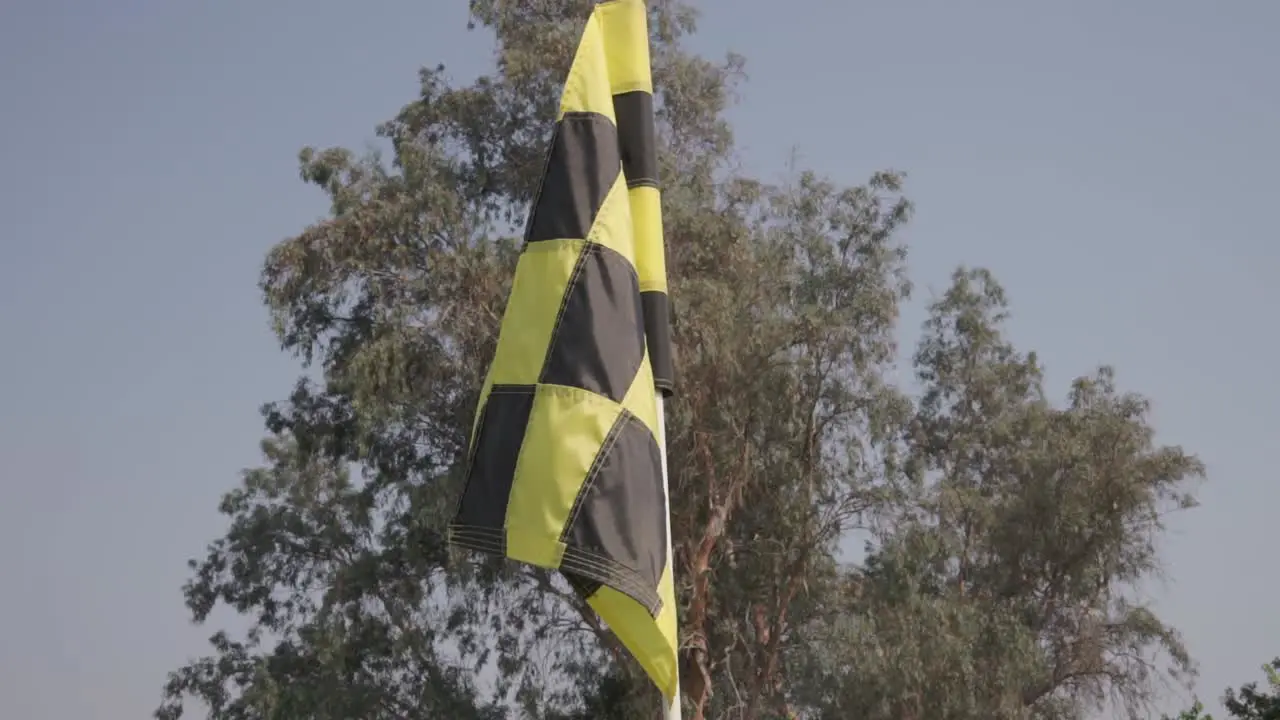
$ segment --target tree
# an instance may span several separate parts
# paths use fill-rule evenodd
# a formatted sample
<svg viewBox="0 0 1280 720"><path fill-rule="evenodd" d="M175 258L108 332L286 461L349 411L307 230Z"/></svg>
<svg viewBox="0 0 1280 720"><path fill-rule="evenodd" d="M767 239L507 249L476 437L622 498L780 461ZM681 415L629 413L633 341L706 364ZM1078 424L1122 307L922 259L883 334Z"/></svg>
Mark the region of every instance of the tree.
<svg viewBox="0 0 1280 720"><path fill-rule="evenodd" d="M1184 674L1192 667L1174 631L1126 597L1126 589L1155 570L1161 511L1189 504L1182 488L1202 470L1193 456L1154 443L1143 398L1118 391L1109 370L1079 381L1065 409L1047 402L1036 357L1015 350L999 333L1006 305L998 283L982 271L960 271L932 313L913 363L924 392L915 398L891 383L898 307L911 291L898 230L912 213L897 172L876 173L862 186L844 187L803 171L779 186L737 173L725 111L742 73L739 57L714 65L683 48L696 14L678 1L649 2L679 386L667 418L686 709L690 718L1073 718L1111 692L1137 708L1151 693L1160 651ZM193 566L185 601L198 622L223 603L249 619L246 635L214 634L209 655L171 673L158 719L174 720L194 696L212 720L320 718L652 718L657 704L643 677L573 591L554 574L492 560L451 557L440 534L460 487L468 430L512 274L521 220L536 188L558 92L590 0L471 0L472 24L496 38L495 70L467 86L453 87L442 68L422 71L420 96L378 129L391 155L305 149L300 156L301 178L328 193L332 216L273 247L263 268L262 290L282 346L315 370L283 401L265 406L264 460L221 503L230 527ZM869 541L865 562L845 558L856 532Z"/></svg>
<svg viewBox="0 0 1280 720"><path fill-rule="evenodd" d="M1057 409L1045 398L1041 367L1033 353L1019 353L999 332L1008 309L1003 291L986 271L960 269L948 291L933 304L914 363L923 390L904 437L904 473L917 488L908 509L852 578L853 610L835 618L834 629L846 651L827 682L841 691L829 717L910 718L1078 718L1109 698L1128 708L1132 717L1146 717L1159 653L1173 662L1169 668L1188 678L1194 667L1175 631L1126 595L1125 589L1157 569L1155 550L1164 511L1191 505L1183 481L1203 472L1199 462L1176 448L1155 446L1144 398L1118 391L1110 368L1075 382L1066 407Z"/></svg>
<svg viewBox="0 0 1280 720"><path fill-rule="evenodd" d="M1191 707L1180 713L1175 719L1165 715L1162 720L1213 720L1213 716L1209 713L1205 713L1203 704L1197 699Z"/></svg>
<svg viewBox="0 0 1280 720"><path fill-rule="evenodd" d="M1280 720L1280 657L1261 667L1267 679L1267 689L1259 690L1257 682L1246 683L1237 691L1227 688L1223 701L1231 717L1243 720Z"/></svg>
<svg viewBox="0 0 1280 720"><path fill-rule="evenodd" d="M1238 691L1228 687L1224 693L1223 702L1230 717L1240 720L1280 720L1280 656L1261 667L1268 683L1266 689L1260 690L1256 681L1243 684ZM1167 717L1163 720L1213 720L1211 715L1203 714L1203 705L1197 699L1192 707L1173 719Z"/></svg>

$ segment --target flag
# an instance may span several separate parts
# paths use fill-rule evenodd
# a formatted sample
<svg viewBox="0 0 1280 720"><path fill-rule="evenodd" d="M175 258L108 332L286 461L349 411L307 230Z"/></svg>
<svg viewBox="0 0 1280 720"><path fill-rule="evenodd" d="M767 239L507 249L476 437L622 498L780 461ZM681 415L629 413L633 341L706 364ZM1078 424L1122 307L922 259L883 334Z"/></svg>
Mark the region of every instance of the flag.
<svg viewBox="0 0 1280 720"><path fill-rule="evenodd" d="M568 74L544 174L534 202L496 350L481 395L472 434L466 485L448 535L451 544L563 572L670 700L678 690L676 620L671 559L668 555L669 514L657 393L670 394L673 386L668 300L658 184L653 100L646 12L643 0L615 0L595 5Z"/></svg>

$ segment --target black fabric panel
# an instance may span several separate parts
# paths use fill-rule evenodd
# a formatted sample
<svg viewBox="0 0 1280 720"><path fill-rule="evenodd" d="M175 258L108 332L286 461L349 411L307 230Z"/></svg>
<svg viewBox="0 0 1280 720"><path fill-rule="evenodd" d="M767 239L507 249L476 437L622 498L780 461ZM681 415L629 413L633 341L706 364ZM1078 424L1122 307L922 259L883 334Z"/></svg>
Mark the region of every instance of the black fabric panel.
<svg viewBox="0 0 1280 720"><path fill-rule="evenodd" d="M658 172L655 130L654 99L652 93L641 91L634 91L614 95L613 100L623 168L629 188L644 185L658 187Z"/></svg>
<svg viewBox="0 0 1280 720"><path fill-rule="evenodd" d="M582 388L621 403L629 389L642 362L645 343L643 317L638 280L633 266L625 257L602 245L588 244L580 256L566 292L563 308L552 337L540 382Z"/></svg>
<svg viewBox="0 0 1280 720"><path fill-rule="evenodd" d="M558 239L585 239L598 211L617 178L621 167L616 129L608 117L594 113L579 112L566 114L557 125L547 160L547 165L526 233L527 242Z"/></svg>
<svg viewBox="0 0 1280 720"><path fill-rule="evenodd" d="M666 564L666 513L662 484L660 449L654 436L638 418L624 410L611 433L612 444L607 443L577 501L574 514L561 539L572 551L605 559L616 567L611 578L597 578L653 609L656 604L656 587Z"/></svg>
<svg viewBox="0 0 1280 720"><path fill-rule="evenodd" d="M507 508L518 457L534 401L535 389L533 385L494 385L484 408L475 445L473 449L465 488L453 524L470 527L502 529L505 525Z"/></svg>
<svg viewBox="0 0 1280 720"><path fill-rule="evenodd" d="M669 297L666 292L656 291L642 293L641 298L644 316L645 329L649 355L655 382L655 387L668 397L672 396L674 389L674 372L672 346Z"/></svg>

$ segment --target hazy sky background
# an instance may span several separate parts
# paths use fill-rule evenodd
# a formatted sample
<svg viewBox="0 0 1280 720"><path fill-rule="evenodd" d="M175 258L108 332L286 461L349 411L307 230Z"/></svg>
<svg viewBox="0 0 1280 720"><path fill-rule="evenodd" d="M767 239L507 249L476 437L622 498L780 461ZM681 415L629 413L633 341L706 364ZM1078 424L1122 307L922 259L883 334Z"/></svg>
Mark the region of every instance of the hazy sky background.
<svg viewBox="0 0 1280 720"><path fill-rule="evenodd" d="M147 716L157 703L165 672L200 652L211 628L191 628L179 594L186 562L222 531L216 501L258 457L259 404L286 394L298 367L278 351L254 285L266 249L326 213L323 196L297 180L296 153L302 144L365 146L375 126L415 95L417 67L444 61L464 81L489 61L489 38L465 31L464 0L187 0L8 0L0 4L0 629L0 716L9 720L122 720ZM793 146L807 165L850 184L885 166L906 170L918 213L908 232L918 293L904 319L904 339L913 336L930 289L942 289L956 263L990 266L1007 286L1015 306L1014 339L1041 352L1056 394L1100 362L1116 364L1123 386L1152 395L1161 439L1199 451L1211 470L1199 509L1177 519L1166 546L1170 581L1154 593L1160 609L1184 631L1203 670L1199 692L1215 700L1224 686L1259 678L1258 665L1280 652L1279 577L1263 568L1274 555L1280 488L1274 474L1280 392L1275 376L1279 261L1272 204L1279 194L1280 5L1272 0L1134 0L898 2L707 0L698 48L717 57L730 48L747 54L751 79L734 114L745 163L770 179L781 179Z"/></svg>

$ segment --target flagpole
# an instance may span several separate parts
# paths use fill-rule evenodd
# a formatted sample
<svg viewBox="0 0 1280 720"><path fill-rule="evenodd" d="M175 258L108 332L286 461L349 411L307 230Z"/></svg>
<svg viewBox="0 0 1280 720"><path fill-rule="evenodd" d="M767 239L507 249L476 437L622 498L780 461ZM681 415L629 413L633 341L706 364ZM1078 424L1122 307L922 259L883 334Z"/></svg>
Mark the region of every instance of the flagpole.
<svg viewBox="0 0 1280 720"><path fill-rule="evenodd" d="M666 519L666 556L673 575L676 567L673 548L671 524L670 489L667 458L667 444L665 414L665 398L660 390L655 393L657 410L658 430L661 453L661 471ZM664 701L664 720L682 720L681 697L677 651L676 686L673 698L668 706Z"/></svg>

